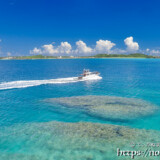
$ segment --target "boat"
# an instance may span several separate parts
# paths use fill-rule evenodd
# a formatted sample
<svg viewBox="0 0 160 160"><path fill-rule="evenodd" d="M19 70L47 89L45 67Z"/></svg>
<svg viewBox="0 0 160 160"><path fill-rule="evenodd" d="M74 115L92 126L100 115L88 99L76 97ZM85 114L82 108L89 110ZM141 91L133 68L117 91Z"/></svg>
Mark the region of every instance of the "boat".
<svg viewBox="0 0 160 160"><path fill-rule="evenodd" d="M91 73L89 69L84 69L82 74L80 74L82 75L78 77L78 80L89 79L93 79L91 78L95 79L93 78L96 77L94 78L99 77L100 73L96 71L92 72Z"/></svg>

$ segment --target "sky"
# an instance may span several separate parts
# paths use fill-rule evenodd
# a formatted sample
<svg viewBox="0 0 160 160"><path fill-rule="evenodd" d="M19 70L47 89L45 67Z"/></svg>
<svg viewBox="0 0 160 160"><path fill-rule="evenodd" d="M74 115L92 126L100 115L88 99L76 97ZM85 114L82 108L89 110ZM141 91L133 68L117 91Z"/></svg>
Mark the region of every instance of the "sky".
<svg viewBox="0 0 160 160"><path fill-rule="evenodd" d="M125 54L138 52L147 54L160 55L160 1L158 0L0 0L0 56L15 56L39 54L50 55L89 55L102 53L111 54Z"/></svg>

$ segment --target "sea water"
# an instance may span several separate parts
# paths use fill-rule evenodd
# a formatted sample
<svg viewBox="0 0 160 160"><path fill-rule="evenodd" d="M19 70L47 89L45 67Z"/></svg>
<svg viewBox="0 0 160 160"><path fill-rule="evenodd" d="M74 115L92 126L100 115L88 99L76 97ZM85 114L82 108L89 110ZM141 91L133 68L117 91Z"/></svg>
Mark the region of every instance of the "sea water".
<svg viewBox="0 0 160 160"><path fill-rule="evenodd" d="M140 99L148 102L159 107L160 105L160 76L159 72L160 64L160 59L58 59L50 59L48 60L12 60L0 61L0 122L1 132L6 134L12 130L17 130L17 126L21 126L20 130L22 135L23 130L22 128L28 124L36 124L36 126L41 125L45 122L57 121L60 122L69 122L73 123L78 122L88 122L106 124L111 124L123 126L128 126L132 128L160 130L160 117L158 113L151 116L137 119L133 121L115 121L98 118L87 114L74 108L68 110L68 109L57 106L53 106L43 101L46 99L53 98L94 95L101 96L109 96ZM5 149L4 148L4 143L0 142L0 151L5 156L1 159L9 159L6 155L19 153L19 149L23 151L23 143L27 143L34 146L34 142L27 138L26 139L15 135L16 141L12 141L10 137L6 138ZM80 75L84 68L100 72L102 79L87 81L72 81L72 77L76 77ZM43 154L40 147L33 153ZM30 154L30 149L24 151L26 155ZM20 148L16 145L17 141L21 144ZM67 156L72 155L69 152ZM48 149L45 154L47 156ZM35 159L38 157L33 157L31 158ZM93 159L99 158L90 157ZM7 148L11 148L8 151ZM79 155L78 151L76 151Z"/></svg>

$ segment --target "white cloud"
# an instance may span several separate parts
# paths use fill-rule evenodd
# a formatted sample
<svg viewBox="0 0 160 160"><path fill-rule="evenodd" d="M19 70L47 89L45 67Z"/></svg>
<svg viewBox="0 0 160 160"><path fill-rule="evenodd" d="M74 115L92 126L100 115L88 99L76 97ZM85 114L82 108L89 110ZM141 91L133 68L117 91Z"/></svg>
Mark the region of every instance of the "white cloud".
<svg viewBox="0 0 160 160"><path fill-rule="evenodd" d="M57 46L53 43L44 45L39 48L35 47L34 49L29 52L32 54L42 54L55 55L59 56L61 55L72 54L76 54L83 55L81 54L89 55L101 53L106 54L125 54L130 52L134 52L140 49L138 43L133 41L133 37L129 37L124 40L124 41L127 46L127 49L123 50L125 49L116 48L112 49L116 44L108 40L104 40L100 39L101 40L96 41L96 45L95 46L91 48L92 47L87 46L87 44L81 40L77 41L76 44L76 48L74 49L72 49L72 47L70 43L66 41L67 42L61 42L60 45ZM149 52L149 49L148 50Z"/></svg>
<svg viewBox="0 0 160 160"><path fill-rule="evenodd" d="M76 54L89 54L106 53L113 53L114 49L112 52L111 50L114 45L115 47L115 43L110 42L112 41L104 40L100 40L96 42L96 46L93 48L87 46L86 43L81 40L80 40L76 42L76 49L72 49L72 47L70 43L66 42L60 42L62 43L58 46L54 46L54 43L50 44L48 44L44 45L40 48L35 47L34 49L29 52L32 54L48 54L52 55L57 54L71 54L69 53ZM117 49L116 52L124 52L123 50Z"/></svg>
<svg viewBox="0 0 160 160"><path fill-rule="evenodd" d="M147 47L146 52L149 52L151 50L148 48Z"/></svg>
<svg viewBox="0 0 160 160"><path fill-rule="evenodd" d="M11 52L7 52L7 56L11 56L12 55Z"/></svg>
<svg viewBox="0 0 160 160"><path fill-rule="evenodd" d="M39 50L36 46L34 49L30 51L30 54L42 54L42 52L40 48Z"/></svg>
<svg viewBox="0 0 160 160"><path fill-rule="evenodd" d="M45 53L48 54L52 54L50 55L58 53L58 49L54 48L53 44L45 44L47 45L43 45L42 48L45 50L41 51L45 54Z"/></svg>
<svg viewBox="0 0 160 160"><path fill-rule="evenodd" d="M104 40L100 40L96 42L96 44L95 48L88 47L85 42L84 42L80 40L76 42L77 47L75 51L75 53L81 53L79 54L83 53L87 54L91 53L95 54L100 53L110 53L113 46L114 48L115 44L115 43L110 42L112 41Z"/></svg>
<svg viewBox="0 0 160 160"><path fill-rule="evenodd" d="M146 50L142 50L143 53L146 54L152 55L155 56L160 56L160 50L156 49L151 49L147 48Z"/></svg>
<svg viewBox="0 0 160 160"><path fill-rule="evenodd" d="M109 53L111 49L111 48L115 46L115 43L110 42L112 41L104 40L100 40L96 42L95 52L98 53Z"/></svg>
<svg viewBox="0 0 160 160"><path fill-rule="evenodd" d="M68 54L71 53L72 47L68 42L61 42L61 43L60 47L59 45L57 49L59 53L64 53Z"/></svg>
<svg viewBox="0 0 160 160"><path fill-rule="evenodd" d="M32 50L29 52L32 54L48 54L52 55L57 54L67 54L71 53L72 47L68 42L61 42L61 43L60 45L56 47L53 45L55 43L43 45L41 48L36 48L36 47Z"/></svg>
<svg viewBox="0 0 160 160"><path fill-rule="evenodd" d="M2 42L2 39L0 39L0 42Z"/></svg>
<svg viewBox="0 0 160 160"><path fill-rule="evenodd" d="M84 42L80 40L76 42L77 48L75 51L77 53L90 53L94 50L93 49L87 46L85 42L84 44ZM73 52L74 52L74 51L73 50Z"/></svg>
<svg viewBox="0 0 160 160"><path fill-rule="evenodd" d="M139 44L137 42L133 42L133 37L132 36L127 38L124 40L125 45L127 46L127 50L130 51L135 51L139 50Z"/></svg>
<svg viewBox="0 0 160 160"><path fill-rule="evenodd" d="M160 54L160 50L153 50L155 49L151 50L150 51L151 54L156 54L154 55L159 54Z"/></svg>

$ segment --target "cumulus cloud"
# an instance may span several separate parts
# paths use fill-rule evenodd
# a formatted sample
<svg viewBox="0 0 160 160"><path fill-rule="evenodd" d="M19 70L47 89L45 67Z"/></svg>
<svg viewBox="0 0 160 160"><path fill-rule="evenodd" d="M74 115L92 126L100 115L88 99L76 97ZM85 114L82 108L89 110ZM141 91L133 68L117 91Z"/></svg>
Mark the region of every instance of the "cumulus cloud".
<svg viewBox="0 0 160 160"><path fill-rule="evenodd" d="M155 56L160 56L160 50L156 49L151 49L147 48L146 50L142 50L143 53L146 54L152 55Z"/></svg>
<svg viewBox="0 0 160 160"><path fill-rule="evenodd" d="M48 54L52 54L50 55L58 53L58 49L53 46L53 44L47 44L42 46L43 50L42 52Z"/></svg>
<svg viewBox="0 0 160 160"><path fill-rule="evenodd" d="M87 44L81 40L80 40L76 42L76 48L74 49L72 49L72 47L70 43L66 42L61 42L61 43L58 47L54 46L54 43L50 44L46 44L44 45L40 48L35 47L34 49L29 52L32 54L48 54L52 55L57 54L71 54L69 53L76 54L89 54L106 53L114 53L111 50L113 46L114 48L115 44L108 40L101 40L97 41L95 47L91 48L92 47L87 46ZM123 50L118 49L115 51L123 52Z"/></svg>
<svg viewBox="0 0 160 160"><path fill-rule="evenodd" d="M112 41L104 40L100 40L96 42L96 46L95 49L96 53L109 53L111 49L111 48L115 46L115 43L110 42Z"/></svg>
<svg viewBox="0 0 160 160"><path fill-rule="evenodd" d="M158 50L152 49L154 50L150 50L149 52L154 55L159 55L160 54L160 50Z"/></svg>
<svg viewBox="0 0 160 160"><path fill-rule="evenodd" d="M138 43L133 41L133 37L127 37L124 41L124 42L127 47L127 49L123 50L125 49L114 48L113 50L113 48L116 44L108 40L103 40L101 39L97 41L94 47L89 47L84 41L80 40L76 42L76 45L74 49L72 47L70 43L68 42L61 42L60 45L57 46L53 43L44 45L39 48L35 47L34 49L29 52L32 54L41 54L58 55L74 54L81 55L92 55L101 53L104 54L125 54L130 52L134 52L140 49Z"/></svg>
<svg viewBox="0 0 160 160"><path fill-rule="evenodd" d="M39 50L36 46L34 49L30 51L30 54L42 54L42 52L40 48Z"/></svg>
<svg viewBox="0 0 160 160"><path fill-rule="evenodd" d="M84 44L84 42L80 40L76 42L77 48L75 51L77 53L85 53L83 54L87 53L91 53L93 50L93 49L87 46L85 42ZM74 51L73 50L73 52L74 52Z"/></svg>
<svg viewBox="0 0 160 160"><path fill-rule="evenodd" d="M149 52L151 50L148 48L147 47L146 52Z"/></svg>
<svg viewBox="0 0 160 160"><path fill-rule="evenodd" d="M44 45L40 48L35 47L34 49L29 52L32 54L48 54L52 55L57 54L67 54L71 53L72 48L70 44L67 42L61 42L61 44L59 46L55 47L54 44L55 43L49 44Z"/></svg>
<svg viewBox="0 0 160 160"><path fill-rule="evenodd" d="M138 43L133 41L133 37L132 36L127 38L124 40L125 45L127 46L127 50L130 51L135 51L139 50L139 44Z"/></svg>
<svg viewBox="0 0 160 160"><path fill-rule="evenodd" d="M60 47L59 45L57 49L59 53L64 53L68 54L71 53L72 47L68 42L61 42L61 43Z"/></svg>
<svg viewBox="0 0 160 160"><path fill-rule="evenodd" d="M7 52L7 56L11 56L12 55L11 52Z"/></svg>

